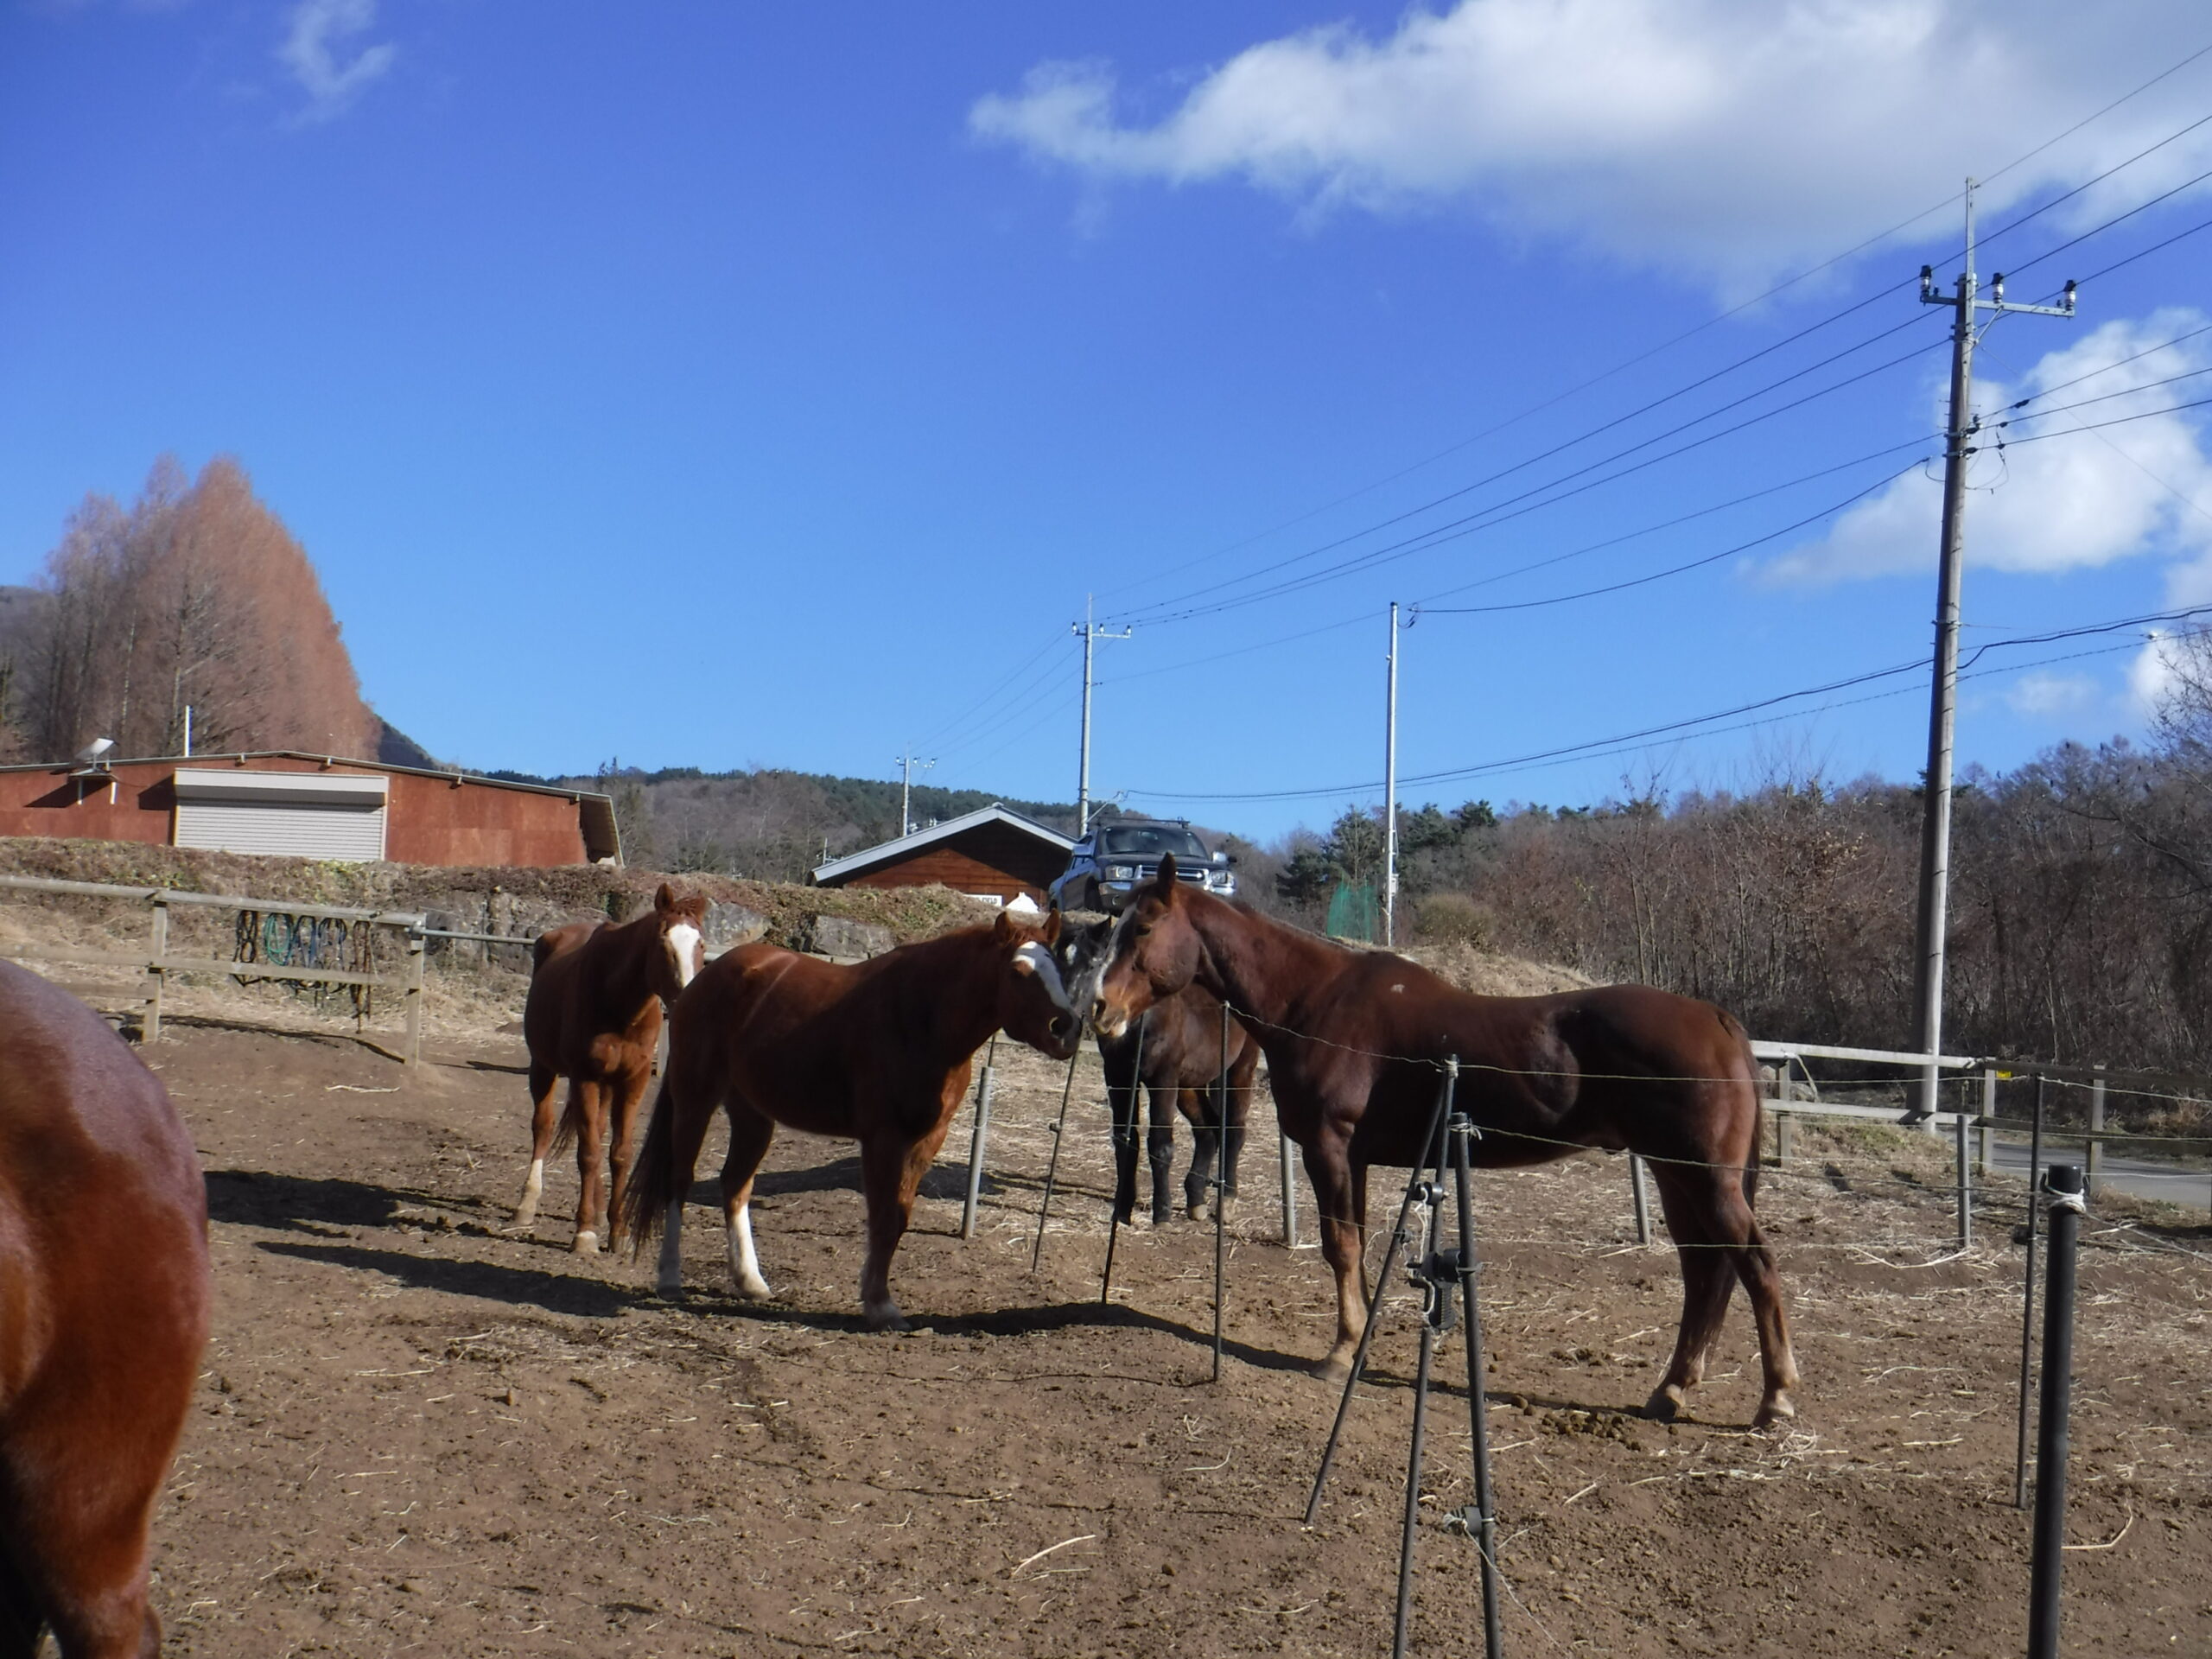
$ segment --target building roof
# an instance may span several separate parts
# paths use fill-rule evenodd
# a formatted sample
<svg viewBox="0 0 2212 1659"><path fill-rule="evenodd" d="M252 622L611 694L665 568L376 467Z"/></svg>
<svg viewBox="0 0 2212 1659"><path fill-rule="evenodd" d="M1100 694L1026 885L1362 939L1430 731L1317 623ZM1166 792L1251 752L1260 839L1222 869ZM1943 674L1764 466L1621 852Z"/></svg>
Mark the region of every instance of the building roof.
<svg viewBox="0 0 2212 1659"><path fill-rule="evenodd" d="M383 773L402 775L562 798L577 804L587 857L594 861L610 855L620 861L621 847L611 798L604 794L486 777L461 772L401 766L376 760L299 751L272 750L200 753L194 756L103 757L96 770L104 773L130 766L209 766L219 761L239 766L256 760L285 759L332 766L341 766ZM0 764L0 772L45 772L73 775L92 775L77 762L47 762Z"/></svg>
<svg viewBox="0 0 2212 1659"><path fill-rule="evenodd" d="M1002 823L1065 855L1074 846L1073 839L996 802L989 805L917 831L825 862L810 872L813 881L819 886L883 865L986 823Z"/></svg>

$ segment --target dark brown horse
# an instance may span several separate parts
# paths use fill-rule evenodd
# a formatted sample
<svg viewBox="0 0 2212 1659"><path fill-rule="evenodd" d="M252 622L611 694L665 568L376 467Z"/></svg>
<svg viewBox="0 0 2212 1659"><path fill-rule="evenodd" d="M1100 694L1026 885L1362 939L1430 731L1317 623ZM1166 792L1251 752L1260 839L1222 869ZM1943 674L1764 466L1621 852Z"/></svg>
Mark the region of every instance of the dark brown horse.
<svg viewBox="0 0 2212 1659"><path fill-rule="evenodd" d="M0 1655L29 1656L50 1626L65 1659L142 1659L158 1651L161 1624L149 1606L149 1523L188 1407L210 1318L206 1193L192 1139L161 1084L92 1010L29 972L0 962Z"/></svg>
<svg viewBox="0 0 2212 1659"><path fill-rule="evenodd" d="M1124 1224L1134 1218L1136 1194L1138 1092L1140 1084L1150 1094L1146 1152L1151 1172L1151 1220L1159 1226L1170 1217L1174 1113L1179 1109L1192 1128L1194 1154L1184 1182L1185 1212L1191 1220L1203 1220L1217 1155L1222 1158L1224 1193L1231 1214L1238 1192L1237 1173L1262 1050L1246 1028L1232 1018L1228 1024L1227 1138L1223 1149L1223 1004L1194 983L1147 1011L1141 1024L1110 1038L1100 1033L1097 1043L1107 1081L1116 1170L1115 1214ZM1103 968L1114 923L1103 920L1065 926L1056 950L1079 1007L1088 999L1090 985Z"/></svg>
<svg viewBox="0 0 2212 1659"><path fill-rule="evenodd" d="M615 1243L623 1237L620 1196L628 1173L632 1125L651 1078L665 1005L671 1005L703 965L704 898L679 896L664 882L650 911L620 926L589 919L549 931L537 938L524 1024L530 1056L529 1085L533 1108L533 1154L512 1225L527 1230L535 1221L546 1158L575 1139L581 1187L573 1250L579 1255L597 1250L611 1213ZM568 1103L556 1128L552 1103L556 1081L563 1075L571 1080ZM611 1210L601 1162L611 1116L613 1205Z"/></svg>
<svg viewBox="0 0 2212 1659"><path fill-rule="evenodd" d="M708 1127L718 1107L728 1114L730 1141L721 1179L731 1268L739 1295L760 1300L772 1294L760 1274L748 1214L753 1179L779 1122L807 1133L858 1139L868 1239L860 1287L864 1313L873 1328L906 1328L887 1281L891 1258L909 1223L914 1196L968 1084L973 1054L996 1029L1061 1061L1075 1053L1081 1024L1049 950L1060 926L1057 910L1036 925L1004 913L993 924L904 946L859 964L838 965L761 944L733 950L702 973L677 1003L671 1023L669 1065L623 1210L639 1245L653 1229L664 1229L658 1280L663 1295L681 1294L681 1211Z"/></svg>
<svg viewBox="0 0 2212 1659"><path fill-rule="evenodd" d="M1765 1368L1758 1425L1795 1415L1789 1393L1799 1384L1775 1266L1752 1211L1762 1109L1744 1030L1719 1008L1654 989L1623 985L1541 997L1484 997L1462 993L1402 957L1344 950L1177 884L1166 861L1157 880L1123 915L1095 997L1098 1028L1118 1034L1144 1009L1196 982L1251 1021L1266 1057L1282 1129L1300 1146L1320 1213L1325 1255L1337 1277L1338 1328L1323 1372L1340 1376L1350 1363L1366 1313L1362 1259L1368 1166L1416 1163L1447 1056L1461 1062L1457 1099L1481 1131L1474 1161L1490 1168L1544 1163L1586 1147L1633 1151L1649 1160L1685 1283L1682 1318L1673 1359L1646 1409L1669 1418L1700 1377L1737 1279L1742 1280L1755 1315Z"/></svg>

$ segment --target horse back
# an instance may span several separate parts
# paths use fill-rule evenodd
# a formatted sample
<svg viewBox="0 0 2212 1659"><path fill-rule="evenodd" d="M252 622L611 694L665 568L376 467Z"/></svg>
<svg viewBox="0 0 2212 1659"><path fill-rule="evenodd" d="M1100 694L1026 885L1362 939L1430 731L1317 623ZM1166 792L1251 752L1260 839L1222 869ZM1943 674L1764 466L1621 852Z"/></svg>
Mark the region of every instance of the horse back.
<svg viewBox="0 0 2212 1659"><path fill-rule="evenodd" d="M24 969L0 965L0 1480L9 1495L4 1523L65 1538L77 1519L106 1512L142 1527L188 1408L210 1313L205 1185L190 1135L161 1084L92 1010ZM19 1564L39 1556L41 1536L11 1539Z"/></svg>

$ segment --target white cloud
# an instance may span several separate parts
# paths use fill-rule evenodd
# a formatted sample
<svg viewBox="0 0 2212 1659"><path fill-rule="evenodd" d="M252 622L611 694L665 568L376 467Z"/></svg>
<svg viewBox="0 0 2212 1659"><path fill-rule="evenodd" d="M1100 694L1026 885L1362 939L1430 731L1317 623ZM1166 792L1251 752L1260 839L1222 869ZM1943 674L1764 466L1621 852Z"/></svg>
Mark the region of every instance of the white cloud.
<svg viewBox="0 0 2212 1659"><path fill-rule="evenodd" d="M1996 448L1996 442L2144 413L2207 395L2207 380L2152 385L2212 364L2212 334L2174 346L2164 343L2206 325L2202 314L2175 307L2138 321L2113 321L2041 359L2017 386L1979 379L1974 403L1987 422L2005 417L2007 405L2024 394L2035 398L2003 431L1986 430L1970 467L1967 544L1970 566L2014 572L2057 573L2150 554L2171 558L2169 595L2185 603L2190 583L2212 586L2212 467L2189 415L2156 414L2112 429ZM1927 569L1935 563L1941 511L1941 484L1916 470L1838 518L1823 538L1770 562L1758 573L1770 582L1825 582ZM2032 411L2100 398L2086 408L2038 419Z"/></svg>
<svg viewBox="0 0 2212 1659"><path fill-rule="evenodd" d="M2017 712L2033 718L2058 719L2091 709L2101 698L2097 683L2087 675L2034 671L2024 675L2006 690L2005 701Z"/></svg>
<svg viewBox="0 0 2212 1659"><path fill-rule="evenodd" d="M1513 231L1551 235L1738 289L1860 240L2040 143L2201 44L2202 0L1465 0L1445 12L1414 9L1386 38L1333 24L1254 45L1211 72L1151 121L1135 118L1109 65L1050 62L1033 70L1019 92L982 97L969 111L972 131L1096 178L1244 181L1311 206L1344 204L1382 213L1464 200ZM2202 113L2200 64L1994 182L1983 200L1993 211L2050 184L2077 184ZM2212 127L2133 168L2110 188L2135 200L2212 166ZM2077 217L2107 210L2111 196L2094 191L2071 206Z"/></svg>
<svg viewBox="0 0 2212 1659"><path fill-rule="evenodd" d="M328 120L346 110L365 88L391 70L397 48L387 42L364 46L347 61L340 62L341 52L351 40L370 29L375 22L375 0L301 0L290 13L289 31L276 54L310 99L303 118L312 121Z"/></svg>

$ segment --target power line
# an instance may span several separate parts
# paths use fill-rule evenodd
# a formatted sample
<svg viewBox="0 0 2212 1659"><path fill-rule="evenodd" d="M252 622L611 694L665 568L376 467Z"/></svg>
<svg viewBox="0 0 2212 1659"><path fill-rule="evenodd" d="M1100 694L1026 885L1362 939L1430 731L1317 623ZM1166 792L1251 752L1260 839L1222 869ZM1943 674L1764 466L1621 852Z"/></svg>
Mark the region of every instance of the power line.
<svg viewBox="0 0 2212 1659"><path fill-rule="evenodd" d="M1007 684L1059 645L1059 636L1056 633L1038 651L995 683L984 696L962 713L924 736L922 741L925 743L947 736L958 730L963 723L995 700Z"/></svg>
<svg viewBox="0 0 2212 1659"><path fill-rule="evenodd" d="M1852 495L1773 531L1662 570L1573 593L1531 600L1480 606L1421 607L1420 614L1471 614L1510 612L1548 607L1638 588L1716 563L1721 560L1771 543L1850 507L1923 465L1926 458L1923 457L1870 484Z"/></svg>
<svg viewBox="0 0 2212 1659"><path fill-rule="evenodd" d="M1822 696L1922 670L1925 663L1916 659L1771 696L1697 716L1522 755L1407 776L1406 785L1441 783L1555 759L1585 756L1591 751L1617 745L1632 745L1809 697ZM2212 614L2212 603L1985 642L1968 653L1961 666L1962 673L1992 652L2037 644L2050 644ZM1370 792L1381 787L1379 779L1326 786L1249 792L1211 792L1130 790L1130 794L1176 800L1251 801L1318 798Z"/></svg>
<svg viewBox="0 0 2212 1659"><path fill-rule="evenodd" d="M1932 342L1725 428L1611 473L1567 488L1560 487L1710 418L1714 410L1513 496L1402 540L1256 592L1153 619L1157 623L1194 619L1243 607L1374 568L1556 505L1732 435L1925 355L1942 342ZM1920 320L1917 315L1875 340L1899 331Z"/></svg>
<svg viewBox="0 0 2212 1659"><path fill-rule="evenodd" d="M1704 333L1913 226L1959 199L1955 193L1885 229L1656 344L1376 480L1210 553L1173 567L1175 570L1194 569L1362 497L1524 421ZM1985 176L1987 182L2001 178L2206 56L2212 49L2209 43ZM1669 401L1845 318L1884 296L1885 289L1829 315L1659 400ZM2194 130L2197 122L1993 232L1989 240L2004 234ZM1172 572L1162 572L1107 591L1109 596L1150 583ZM1652 403L1621 420L1659 405Z"/></svg>

